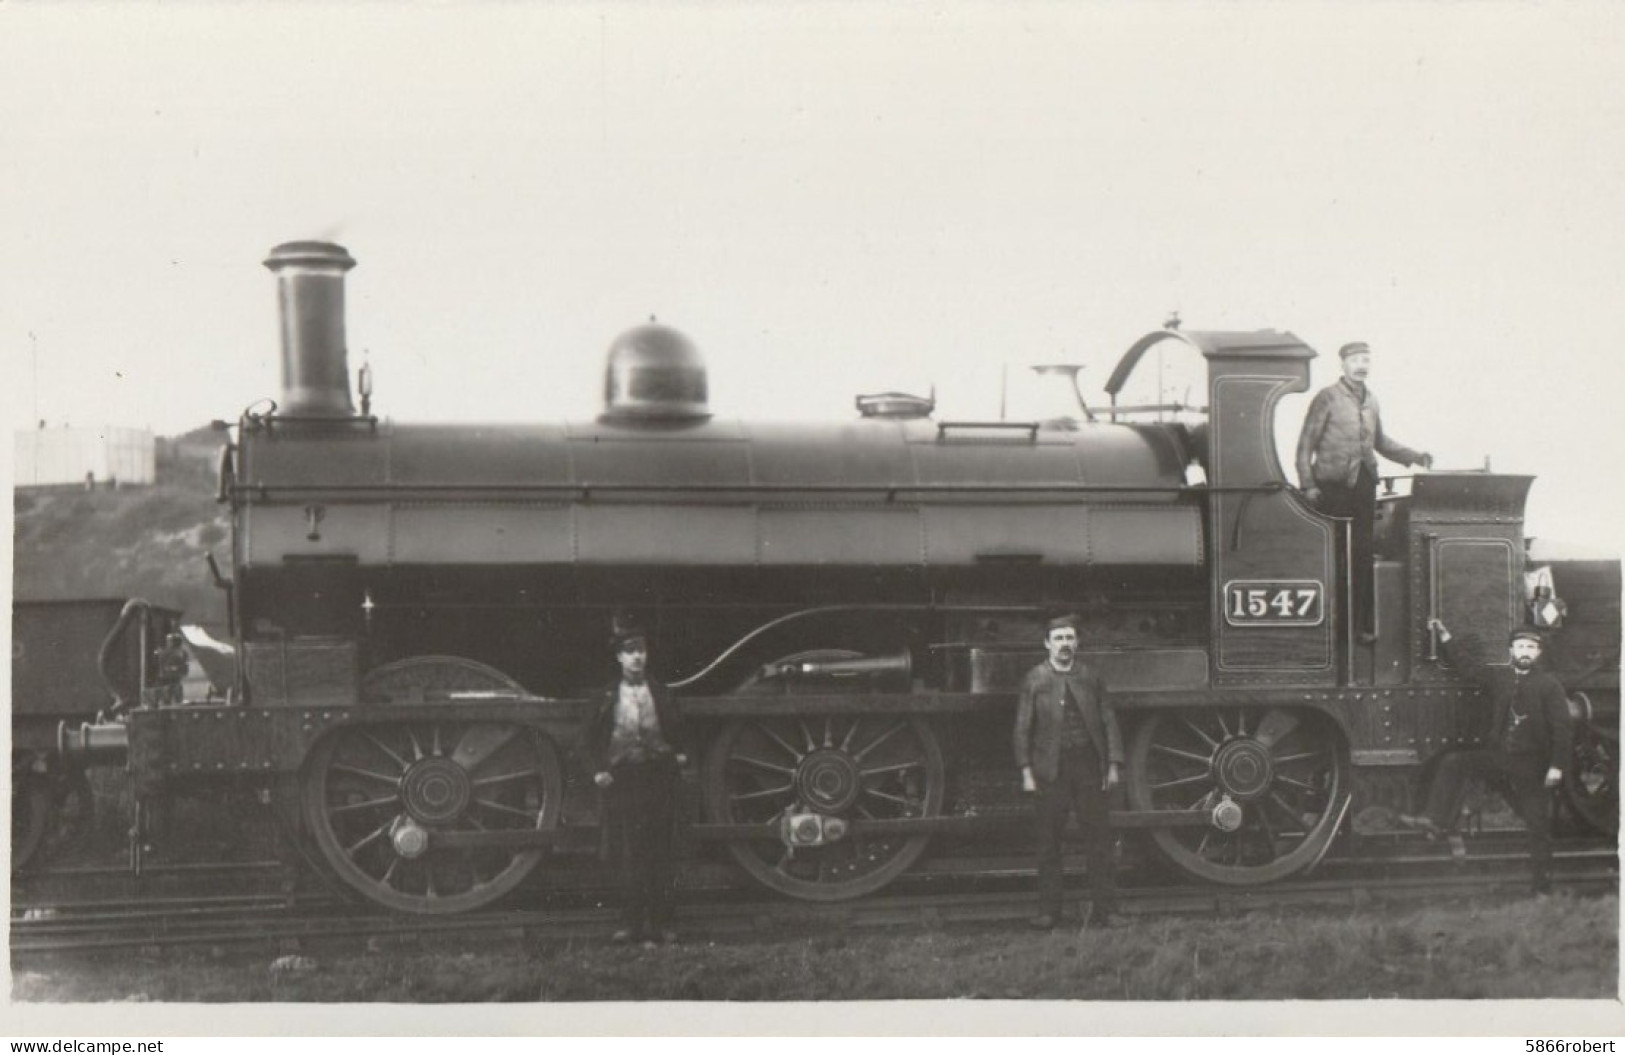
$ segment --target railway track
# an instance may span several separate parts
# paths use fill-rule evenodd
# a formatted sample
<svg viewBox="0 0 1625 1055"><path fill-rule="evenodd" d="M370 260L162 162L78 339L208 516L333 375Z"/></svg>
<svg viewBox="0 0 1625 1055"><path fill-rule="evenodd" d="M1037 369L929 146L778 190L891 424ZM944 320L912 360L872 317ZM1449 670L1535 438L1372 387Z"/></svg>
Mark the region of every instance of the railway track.
<svg viewBox="0 0 1625 1055"><path fill-rule="evenodd" d="M412 917L381 913L324 892L248 892L148 898L59 898L53 903L24 899L13 906L11 946L14 959L40 955L178 949L301 951L309 949L415 947L471 941L520 945L575 939L602 940L618 917L609 891L584 888L547 895L507 910L443 917ZM857 928L890 928L1013 923L1031 914L1033 902L1031 857L954 860L950 869L920 872L899 881L892 894L852 902L823 904L740 896L738 887L714 885L704 871L686 874L677 924L687 940L728 939ZM1527 885L1526 859L1516 839L1483 839L1467 862L1456 865L1442 849L1410 839L1382 853L1325 862L1319 878L1244 888L1162 883L1142 868L1124 873L1122 900L1126 919L1172 914L1226 914L1287 906L1329 906L1516 893ZM1556 853L1553 879L1558 888L1578 893L1599 893L1618 888L1617 853L1611 840L1564 844Z"/></svg>

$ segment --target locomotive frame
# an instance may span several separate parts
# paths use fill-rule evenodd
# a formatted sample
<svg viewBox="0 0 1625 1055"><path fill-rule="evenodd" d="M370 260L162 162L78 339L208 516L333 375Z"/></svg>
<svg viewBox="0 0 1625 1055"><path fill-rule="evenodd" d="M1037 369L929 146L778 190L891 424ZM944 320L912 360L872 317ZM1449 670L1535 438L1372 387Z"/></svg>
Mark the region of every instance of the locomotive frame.
<svg viewBox="0 0 1625 1055"><path fill-rule="evenodd" d="M1081 423L935 422L916 413L838 426L747 425L709 419L699 356L675 330L643 326L611 351L606 414L581 426L407 426L353 408L344 356L343 276L355 263L340 246L292 242L273 251L285 334L282 406L244 413L223 456L220 495L233 509L231 612L239 659L235 695L226 705L140 706L68 743L125 761L141 798L227 779L267 789L331 873L364 897L402 911L440 913L477 909L509 893L552 852L593 841L596 803L568 763L589 686L610 673L602 635L612 609L637 610L706 745L693 839L721 845L754 880L789 896L826 901L871 893L914 864L932 838L1008 827L1014 803L974 778L1005 769L1016 678L1039 657L1042 620L1059 609L1084 612L1087 660L1104 666L1128 732L1127 801L1111 814L1114 826L1146 830L1160 852L1185 872L1228 885L1269 882L1314 867L1352 816L1378 805L1401 810L1431 756L1476 739L1468 716L1475 693L1440 662L1426 626L1433 615L1497 639L1522 621L1526 476L1437 472L1384 499L1377 551L1378 642L1357 641L1347 612L1347 524L1316 512L1285 479L1272 436L1279 401L1308 389L1312 349L1289 333L1153 331L1129 348L1108 381L1109 420ZM1569 667L1590 755L1565 788L1573 809L1591 824L1617 824L1618 562L1609 564L1615 590L1570 617L1601 630ZM1115 405L1139 363L1166 342L1206 360L1207 425L1123 420L1187 407Z"/></svg>

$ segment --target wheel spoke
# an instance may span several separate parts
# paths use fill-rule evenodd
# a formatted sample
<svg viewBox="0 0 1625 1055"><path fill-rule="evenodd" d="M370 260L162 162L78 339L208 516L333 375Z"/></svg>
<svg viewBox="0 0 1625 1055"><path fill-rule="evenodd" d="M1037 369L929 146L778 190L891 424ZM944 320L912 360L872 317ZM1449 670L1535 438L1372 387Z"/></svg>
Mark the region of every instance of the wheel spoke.
<svg viewBox="0 0 1625 1055"><path fill-rule="evenodd" d="M867 769L861 769L860 774L864 776L872 776L890 772L894 772L923 767L924 761L915 760Z"/></svg>
<svg viewBox="0 0 1625 1055"><path fill-rule="evenodd" d="M409 763L394 751L379 740L369 732L363 730L360 735L373 745L381 752L390 758L403 772L409 767Z"/></svg>
<svg viewBox="0 0 1625 1055"><path fill-rule="evenodd" d="M380 825L370 833L357 842L345 848L345 853L353 858L357 852L377 839L387 833L393 821L389 820Z"/></svg>
<svg viewBox="0 0 1625 1055"><path fill-rule="evenodd" d="M1184 725L1188 728L1200 739L1209 746L1210 752L1215 751L1219 748L1220 744L1214 740L1204 731L1188 718L1182 719Z"/></svg>
<svg viewBox="0 0 1625 1055"><path fill-rule="evenodd" d="M810 752L816 749L817 744L806 724L804 720L797 718L797 725L805 741L806 750Z"/></svg>
<svg viewBox="0 0 1625 1055"><path fill-rule="evenodd" d="M437 721L432 727L432 748L431 752L433 756L438 757L442 755L441 730L441 725Z"/></svg>
<svg viewBox="0 0 1625 1055"><path fill-rule="evenodd" d="M1214 717L1218 724L1222 734L1223 739L1227 740L1231 738L1231 734L1223 718L1222 710L1216 708L1213 712Z"/></svg>
<svg viewBox="0 0 1625 1055"><path fill-rule="evenodd" d="M1312 795L1317 794L1317 789L1312 785L1277 772L1275 776L1276 781L1298 789L1307 794Z"/></svg>
<svg viewBox="0 0 1625 1055"><path fill-rule="evenodd" d="M899 722L861 750L854 753L852 758L861 763L865 757L877 748L884 742L906 726L907 722Z"/></svg>
<svg viewBox="0 0 1625 1055"><path fill-rule="evenodd" d="M1206 768L1211 764L1211 756L1203 756L1159 743L1151 744L1151 750L1197 763Z"/></svg>
<svg viewBox="0 0 1625 1055"><path fill-rule="evenodd" d="M356 803L349 803L337 806L331 806L329 810L330 814L339 814L353 812L368 809L374 809L387 806L397 806L399 802L398 796L391 795L382 798L372 799Z"/></svg>
<svg viewBox="0 0 1625 1055"><path fill-rule="evenodd" d="M1268 809L1260 807L1257 814L1259 825L1268 843L1272 860L1279 856L1278 847L1278 838L1268 818Z"/></svg>
<svg viewBox="0 0 1625 1055"><path fill-rule="evenodd" d="M908 808L910 804L909 800L901 796L896 795L865 786L862 790L866 793L898 804Z"/></svg>
<svg viewBox="0 0 1625 1055"><path fill-rule="evenodd" d="M1206 782L1211 780L1209 773L1202 773L1191 776L1179 778L1167 781L1150 783L1151 790L1158 790L1200 782Z"/></svg>
<svg viewBox="0 0 1625 1055"><path fill-rule="evenodd" d="M422 760L425 756L419 740L416 731L412 726L409 725L404 727L408 737L413 753L414 761Z"/></svg>
<svg viewBox="0 0 1625 1055"><path fill-rule="evenodd" d="M521 817L529 821L534 820L535 816L532 812L485 799L475 797L472 801L476 805L497 811Z"/></svg>
<svg viewBox="0 0 1625 1055"><path fill-rule="evenodd" d="M824 726L823 745L826 749L832 747L832 716L826 715Z"/></svg>
<svg viewBox="0 0 1625 1055"><path fill-rule="evenodd" d="M381 773L341 763L335 763L330 767L332 771L341 772L391 785L397 784L399 777Z"/></svg>
<svg viewBox="0 0 1625 1055"><path fill-rule="evenodd" d="M483 787L530 777L540 778L542 774L540 769L533 768L495 776L481 778L471 781L472 786Z"/></svg>
<svg viewBox="0 0 1625 1055"><path fill-rule="evenodd" d="M1283 815L1292 821L1293 825L1304 826L1304 820L1278 793L1271 791L1268 801L1282 811Z"/></svg>
<svg viewBox="0 0 1625 1055"><path fill-rule="evenodd" d="M735 754L730 757L729 762L737 761L763 769L794 777L796 770L791 767L781 765L747 755Z"/></svg>
<svg viewBox="0 0 1625 1055"><path fill-rule="evenodd" d="M764 723L757 723L756 728L764 735L775 743L799 763L805 757L805 753L796 749L783 739Z"/></svg>
<svg viewBox="0 0 1625 1055"><path fill-rule="evenodd" d="M1312 759L1326 758L1327 751L1305 751L1294 754L1282 756L1273 760L1276 766L1285 765Z"/></svg>
<svg viewBox="0 0 1625 1055"><path fill-rule="evenodd" d="M780 795L793 790L793 784L787 784L783 786L765 789L752 792L731 795L730 800L736 802L751 800L776 795Z"/></svg>
<svg viewBox="0 0 1625 1055"><path fill-rule="evenodd" d="M857 730L861 723L862 717L855 718L849 727L840 745L841 752L849 752L851 742Z"/></svg>

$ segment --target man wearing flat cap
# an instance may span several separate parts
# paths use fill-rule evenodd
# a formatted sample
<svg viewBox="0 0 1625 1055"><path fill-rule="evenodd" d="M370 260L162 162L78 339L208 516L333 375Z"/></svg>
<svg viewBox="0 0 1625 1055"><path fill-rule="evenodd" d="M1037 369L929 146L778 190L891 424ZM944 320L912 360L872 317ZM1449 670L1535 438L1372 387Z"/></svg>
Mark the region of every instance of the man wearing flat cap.
<svg viewBox="0 0 1625 1055"><path fill-rule="evenodd" d="M1069 814L1075 813L1083 830L1091 894L1090 910L1084 917L1085 926L1104 926L1116 910L1113 841L1108 819L1109 791L1118 784L1123 757L1122 737L1101 674L1078 659L1078 619L1064 615L1048 622L1044 644L1049 656L1026 675L1020 689L1014 733L1014 749L1024 791L1038 795L1039 914L1029 921L1034 928L1049 930L1062 919L1062 839Z"/></svg>
<svg viewBox="0 0 1625 1055"><path fill-rule="evenodd" d="M1428 621L1444 646L1446 659L1483 690L1487 696L1490 724L1484 747L1449 751L1439 759L1422 815L1400 815L1400 824L1438 836L1452 831L1458 818L1461 796L1467 781L1475 777L1497 786L1528 827L1533 892L1548 892L1551 851L1550 791L1560 785L1572 751L1572 721L1564 688L1557 678L1538 665L1543 645L1539 631L1527 628L1513 631L1509 643L1510 666L1481 663L1457 644L1440 619Z"/></svg>
<svg viewBox="0 0 1625 1055"><path fill-rule="evenodd" d="M1375 641L1373 540L1376 508L1377 454L1404 465L1432 466L1432 455L1411 449L1388 436L1383 429L1377 399L1365 384L1371 366L1371 351L1365 342L1352 342L1339 349L1343 377L1315 395L1304 422L1296 449L1296 466L1299 483L1309 501L1325 514L1351 519L1352 570L1348 578L1353 596L1355 629L1364 643Z"/></svg>
<svg viewBox="0 0 1625 1055"><path fill-rule="evenodd" d="M677 938L671 927L674 904L674 868L672 845L686 736L679 711L665 686L647 677L648 649L646 632L629 617L618 615L613 619L612 638L621 671L618 682L601 692L583 733L583 748L595 783L602 791L602 822L607 830L611 860L619 872L625 895L621 927L612 936L616 942L670 943Z"/></svg>

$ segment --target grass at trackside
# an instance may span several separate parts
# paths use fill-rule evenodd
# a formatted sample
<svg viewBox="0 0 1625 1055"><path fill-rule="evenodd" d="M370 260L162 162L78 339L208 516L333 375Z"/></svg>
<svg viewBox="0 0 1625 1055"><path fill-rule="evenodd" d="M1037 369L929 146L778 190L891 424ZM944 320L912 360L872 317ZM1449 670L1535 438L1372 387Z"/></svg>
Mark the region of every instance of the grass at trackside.
<svg viewBox="0 0 1625 1055"><path fill-rule="evenodd" d="M303 970L272 970L273 955L189 953L14 963L13 999L29 1001L353 1001L432 1002L647 1000L853 1000L915 998L1035 998L1097 1000L1452 998L1602 998L1616 995L1618 897L1545 899L1485 898L1434 905L1261 911L1222 919L1176 916L1135 918L1106 932L1033 934L1013 927L815 934L682 944L648 951L577 940L524 949L515 943L401 951L303 953L314 964Z"/></svg>

